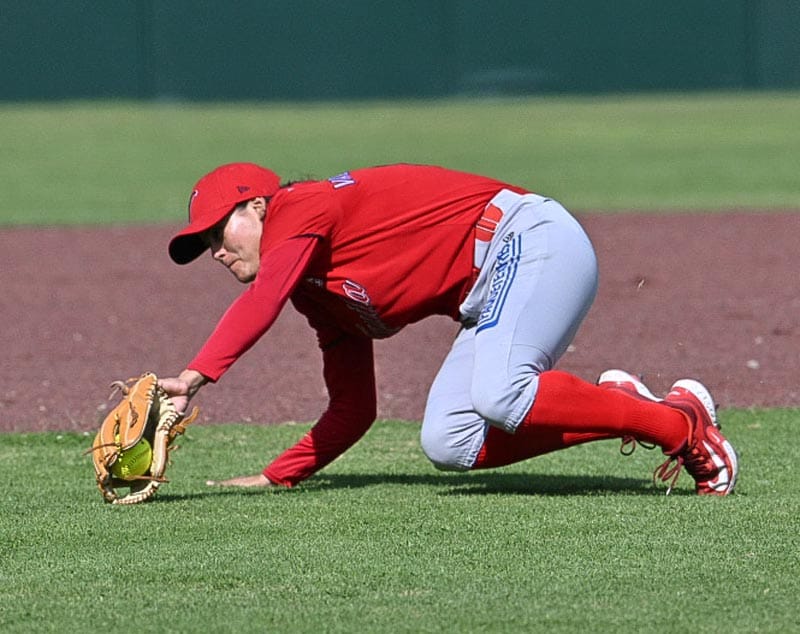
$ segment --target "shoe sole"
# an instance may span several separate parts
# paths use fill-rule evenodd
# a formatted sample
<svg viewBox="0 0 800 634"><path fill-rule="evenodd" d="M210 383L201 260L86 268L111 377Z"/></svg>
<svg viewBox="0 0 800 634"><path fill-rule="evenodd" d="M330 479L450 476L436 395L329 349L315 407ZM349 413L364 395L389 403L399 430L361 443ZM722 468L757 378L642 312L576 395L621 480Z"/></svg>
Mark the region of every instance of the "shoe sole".
<svg viewBox="0 0 800 634"><path fill-rule="evenodd" d="M664 400L657 397L638 379L629 373L622 370L613 369L604 371L599 377L597 381L597 385L611 387L609 384L613 384L621 389L625 389L623 385L630 385L641 396L649 400L656 402L660 402Z"/></svg>
<svg viewBox="0 0 800 634"><path fill-rule="evenodd" d="M674 383L670 393L677 389L685 390L691 394L701 403L708 414L714 426L718 429L721 429L717 419L716 408L713 398L707 388L701 382L691 379L682 379ZM676 396L681 396L679 392Z"/></svg>
<svg viewBox="0 0 800 634"><path fill-rule="evenodd" d="M738 454L729 441L723 440L722 444L725 451L730 462L730 468L728 471L728 482L726 486L722 487L718 487L712 484L708 485L715 495L728 495L733 493L738 479L739 465Z"/></svg>

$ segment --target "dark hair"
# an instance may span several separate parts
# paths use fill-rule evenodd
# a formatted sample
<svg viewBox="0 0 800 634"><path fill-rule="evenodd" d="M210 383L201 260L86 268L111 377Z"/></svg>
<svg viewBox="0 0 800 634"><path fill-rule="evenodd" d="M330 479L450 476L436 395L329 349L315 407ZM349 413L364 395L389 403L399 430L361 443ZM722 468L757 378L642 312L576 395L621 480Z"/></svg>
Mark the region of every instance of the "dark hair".
<svg viewBox="0 0 800 634"><path fill-rule="evenodd" d="M299 183L310 182L315 179L309 178L305 179L289 180L285 181L280 184L279 189L287 188ZM248 199L236 204L231 211L231 213L240 207L244 206L252 199ZM265 200L268 205L272 197L273 196L262 196ZM224 218L227 219L227 216Z"/></svg>
<svg viewBox="0 0 800 634"><path fill-rule="evenodd" d="M300 178L283 181L280 185L280 189L290 187L296 184L301 183L310 182L318 180L318 179L310 175L306 175L304 178Z"/></svg>

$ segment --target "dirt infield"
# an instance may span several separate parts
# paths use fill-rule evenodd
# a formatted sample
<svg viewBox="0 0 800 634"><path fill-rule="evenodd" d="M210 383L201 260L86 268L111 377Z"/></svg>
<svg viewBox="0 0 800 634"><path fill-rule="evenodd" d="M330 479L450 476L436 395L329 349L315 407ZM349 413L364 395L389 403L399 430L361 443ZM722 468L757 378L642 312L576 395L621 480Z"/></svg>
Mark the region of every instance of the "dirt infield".
<svg viewBox="0 0 800 634"><path fill-rule="evenodd" d="M800 406L800 287L797 258L800 242L800 213L739 213L700 215L603 214L579 217L596 245L601 267L600 294L584 325L559 367L589 380L610 366L643 373L654 391L665 391L676 377L697 376L707 383L721 406ZM243 289L227 273L208 259L184 268L172 264L165 251L173 226L125 228L7 229L0 231L3 362L0 377L0 431L93 430L107 407L108 383L150 369L164 376L178 372L195 352L231 300ZM205 388L197 400L204 421L265 423L314 420L327 404L313 332L290 307L266 336L216 385ZM434 318L408 328L393 338L376 344L380 416L416 420L421 417L426 391L457 327L446 318Z"/></svg>

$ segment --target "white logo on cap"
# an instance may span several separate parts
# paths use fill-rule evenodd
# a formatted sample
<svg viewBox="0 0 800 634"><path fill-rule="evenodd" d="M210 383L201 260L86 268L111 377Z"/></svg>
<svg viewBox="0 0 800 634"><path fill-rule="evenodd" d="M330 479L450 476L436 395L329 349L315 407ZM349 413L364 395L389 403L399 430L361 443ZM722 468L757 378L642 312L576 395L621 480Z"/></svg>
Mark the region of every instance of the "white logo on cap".
<svg viewBox="0 0 800 634"><path fill-rule="evenodd" d="M194 190L191 195L189 200L188 207L188 213L190 221L191 221L191 210L194 199L198 196L199 192L199 190Z"/></svg>

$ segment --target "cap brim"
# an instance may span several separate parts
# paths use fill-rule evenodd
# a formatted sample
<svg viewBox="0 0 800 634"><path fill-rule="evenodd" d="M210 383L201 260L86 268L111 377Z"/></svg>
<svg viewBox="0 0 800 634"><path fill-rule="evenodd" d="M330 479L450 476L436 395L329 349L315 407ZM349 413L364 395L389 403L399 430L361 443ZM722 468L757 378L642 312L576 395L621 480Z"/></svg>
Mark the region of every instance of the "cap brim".
<svg viewBox="0 0 800 634"><path fill-rule="evenodd" d="M186 264L196 259L209 247L201 238L202 234L226 217L230 210L226 206L210 213L202 220L191 223L174 236L170 242L168 248L169 254L173 261L179 264Z"/></svg>
<svg viewBox="0 0 800 634"><path fill-rule="evenodd" d="M171 259L176 263L180 265L186 264L196 259L208 248L204 241L200 238L200 233L190 233L186 234L180 234L176 236L170 241L168 249Z"/></svg>

